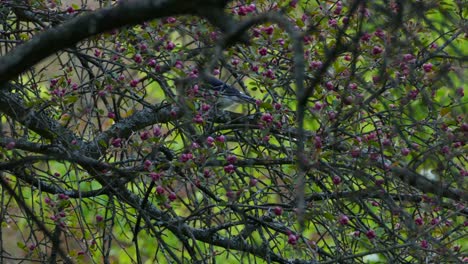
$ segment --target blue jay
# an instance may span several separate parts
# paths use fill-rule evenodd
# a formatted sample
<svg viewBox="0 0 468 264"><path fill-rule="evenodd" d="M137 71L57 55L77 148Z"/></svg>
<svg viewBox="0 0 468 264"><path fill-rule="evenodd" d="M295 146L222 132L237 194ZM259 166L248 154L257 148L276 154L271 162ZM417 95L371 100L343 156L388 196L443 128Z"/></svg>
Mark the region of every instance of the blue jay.
<svg viewBox="0 0 468 264"><path fill-rule="evenodd" d="M216 92L218 97L216 102L216 106L220 109L223 109L233 105L236 103L249 103L253 104L257 103L255 99L241 92L235 88L212 76L208 76L204 79L206 84L206 89Z"/></svg>

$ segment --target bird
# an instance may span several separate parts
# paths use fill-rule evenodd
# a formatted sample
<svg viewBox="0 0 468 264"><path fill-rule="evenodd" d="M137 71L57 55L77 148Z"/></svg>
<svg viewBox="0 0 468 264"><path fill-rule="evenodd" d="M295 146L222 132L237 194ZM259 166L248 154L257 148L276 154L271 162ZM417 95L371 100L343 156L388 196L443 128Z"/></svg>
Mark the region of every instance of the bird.
<svg viewBox="0 0 468 264"><path fill-rule="evenodd" d="M216 107L220 109L224 109L229 107L237 103L247 103L256 104L256 99L249 96L238 90L232 86L212 76L206 76L204 80L206 85L204 86L206 90L214 91L216 96L217 96L216 101Z"/></svg>

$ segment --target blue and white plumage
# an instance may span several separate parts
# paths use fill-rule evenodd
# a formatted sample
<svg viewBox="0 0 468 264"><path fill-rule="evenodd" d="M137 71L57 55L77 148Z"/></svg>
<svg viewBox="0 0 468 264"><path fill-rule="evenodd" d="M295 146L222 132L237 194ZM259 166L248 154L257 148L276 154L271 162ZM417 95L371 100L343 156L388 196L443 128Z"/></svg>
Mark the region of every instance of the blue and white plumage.
<svg viewBox="0 0 468 264"><path fill-rule="evenodd" d="M241 92L235 88L216 78L208 75L205 79L206 87L209 91L210 90L217 92L218 97L216 101L216 106L222 109L231 106L236 103L250 103L255 104L257 100Z"/></svg>

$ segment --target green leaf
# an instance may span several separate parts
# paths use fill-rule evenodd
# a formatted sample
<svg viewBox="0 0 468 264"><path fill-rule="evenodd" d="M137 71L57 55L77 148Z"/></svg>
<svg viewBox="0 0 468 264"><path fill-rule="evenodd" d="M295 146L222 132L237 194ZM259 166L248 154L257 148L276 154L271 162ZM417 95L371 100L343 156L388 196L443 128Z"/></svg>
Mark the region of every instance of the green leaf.
<svg viewBox="0 0 468 264"><path fill-rule="evenodd" d="M301 18L297 18L299 19L296 19L296 25L300 27L304 27L305 24L304 23Z"/></svg>
<svg viewBox="0 0 468 264"><path fill-rule="evenodd" d="M108 147L108 144L103 140L99 140L98 144L103 147Z"/></svg>
<svg viewBox="0 0 468 264"><path fill-rule="evenodd" d="M273 108L272 104L268 102L262 102L260 105L261 108L268 110L272 110Z"/></svg>
<svg viewBox="0 0 468 264"><path fill-rule="evenodd" d="M323 216L329 220L335 220L335 217L329 212L325 212L324 211Z"/></svg>
<svg viewBox="0 0 468 264"><path fill-rule="evenodd" d="M26 251L28 251L26 249L26 245L20 241L17 242L17 247Z"/></svg>
<svg viewBox="0 0 468 264"><path fill-rule="evenodd" d="M64 103L67 104L71 104L75 103L78 99L78 96L74 95L68 95L70 96L66 96L64 99Z"/></svg>

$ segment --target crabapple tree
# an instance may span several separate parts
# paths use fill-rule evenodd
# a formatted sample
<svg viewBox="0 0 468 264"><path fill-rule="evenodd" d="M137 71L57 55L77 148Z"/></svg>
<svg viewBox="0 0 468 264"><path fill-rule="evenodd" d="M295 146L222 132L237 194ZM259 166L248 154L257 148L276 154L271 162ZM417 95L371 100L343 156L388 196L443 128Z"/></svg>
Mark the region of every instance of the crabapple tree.
<svg viewBox="0 0 468 264"><path fill-rule="evenodd" d="M0 158L1 208L0 257L2 264L17 261L80 263L209 263L224 261L231 263L352 263L356 262L417 263L463 262L467 260L467 181L466 156L468 127L465 91L467 36L467 8L463 1L336 0L328 1L300 0L281 1L173 0L69 1L61 0L0 0ZM255 98L257 102L219 109L217 101L221 94L208 90L204 80L211 75Z"/></svg>

